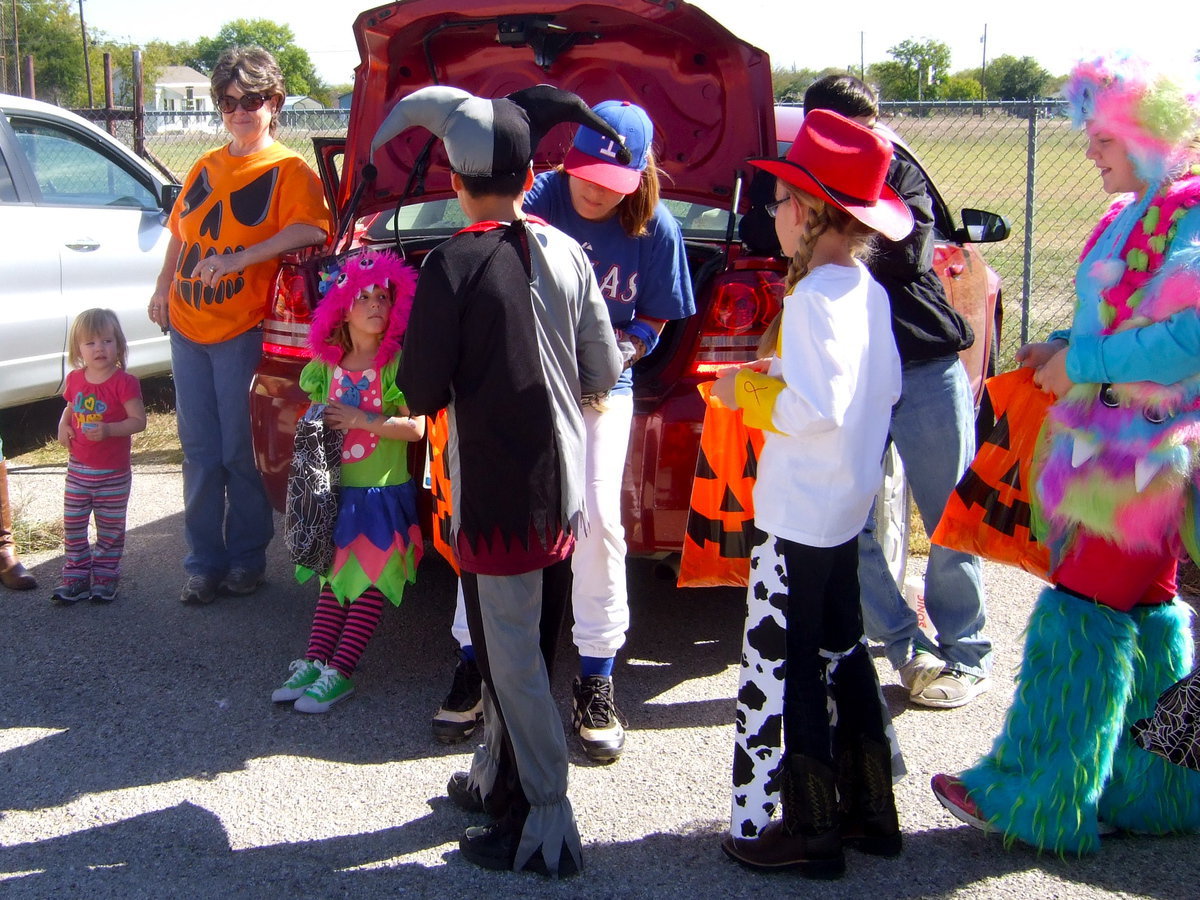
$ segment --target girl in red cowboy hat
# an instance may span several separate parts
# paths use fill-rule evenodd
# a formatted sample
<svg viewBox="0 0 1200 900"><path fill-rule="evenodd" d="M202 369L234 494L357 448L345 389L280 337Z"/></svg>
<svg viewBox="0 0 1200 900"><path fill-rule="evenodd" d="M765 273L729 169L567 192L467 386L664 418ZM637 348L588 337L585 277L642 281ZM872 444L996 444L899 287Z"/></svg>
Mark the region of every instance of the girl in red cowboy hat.
<svg viewBox="0 0 1200 900"><path fill-rule="evenodd" d="M736 733L732 822L721 848L736 861L758 870L792 868L809 877L837 878L844 870L843 837L865 852L894 857L902 845L891 787L893 771L903 771L864 636L859 599L857 540L878 487L891 407L900 394L900 363L891 330L888 297L861 262L876 231L898 241L912 228L911 212L884 180L893 151L884 137L835 113L817 109L808 115L786 158L749 161L777 177L775 202L769 206L783 252L791 258L783 310L764 339L763 360L719 377L712 392L726 405L742 409L746 424L766 432L753 496L759 539L752 553ZM781 820L770 821L775 807L782 806Z"/></svg>

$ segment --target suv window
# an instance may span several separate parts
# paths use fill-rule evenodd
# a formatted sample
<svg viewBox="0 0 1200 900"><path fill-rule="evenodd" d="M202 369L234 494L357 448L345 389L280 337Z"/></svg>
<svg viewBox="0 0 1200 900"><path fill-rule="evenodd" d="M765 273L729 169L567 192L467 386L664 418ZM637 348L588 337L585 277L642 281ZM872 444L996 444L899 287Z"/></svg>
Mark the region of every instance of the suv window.
<svg viewBox="0 0 1200 900"><path fill-rule="evenodd" d="M67 129L42 122L10 117L10 122L41 191L43 203L68 206L114 206L154 209L159 205L153 191L116 162L85 141L84 137Z"/></svg>

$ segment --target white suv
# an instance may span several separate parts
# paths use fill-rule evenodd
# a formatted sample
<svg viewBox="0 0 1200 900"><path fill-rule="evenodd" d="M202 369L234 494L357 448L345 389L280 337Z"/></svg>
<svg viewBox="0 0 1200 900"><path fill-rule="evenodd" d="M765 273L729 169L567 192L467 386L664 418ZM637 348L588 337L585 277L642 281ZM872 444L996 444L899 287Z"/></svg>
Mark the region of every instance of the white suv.
<svg viewBox="0 0 1200 900"><path fill-rule="evenodd" d="M0 94L0 409L58 395L66 372L66 335L72 318L85 308L104 307L116 310L130 345L129 367L139 377L170 371L169 341L146 316L146 306L163 261L168 240L165 219L179 189L119 142L74 113L34 100Z"/></svg>

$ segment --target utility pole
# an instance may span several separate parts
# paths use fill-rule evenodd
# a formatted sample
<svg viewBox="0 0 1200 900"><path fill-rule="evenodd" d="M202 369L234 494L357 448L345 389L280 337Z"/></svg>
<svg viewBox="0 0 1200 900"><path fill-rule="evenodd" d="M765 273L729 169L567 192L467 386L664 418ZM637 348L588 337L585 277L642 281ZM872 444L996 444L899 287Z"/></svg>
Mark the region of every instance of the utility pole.
<svg viewBox="0 0 1200 900"><path fill-rule="evenodd" d="M18 9L17 0L12 0L12 42L13 50L12 54L14 73L15 88L14 93L18 95L22 93L19 44Z"/></svg>
<svg viewBox="0 0 1200 900"><path fill-rule="evenodd" d="M981 75L980 81L983 99L987 100L986 76L987 54L987 25L985 22L982 36L980 40L983 46L982 56Z"/></svg>
<svg viewBox="0 0 1200 900"><path fill-rule="evenodd" d="M5 34L4 17L0 9L0 93L8 93L8 86L7 55L5 51Z"/></svg>
<svg viewBox="0 0 1200 900"><path fill-rule="evenodd" d="M865 81L865 32L860 30L860 80Z"/></svg>
<svg viewBox="0 0 1200 900"><path fill-rule="evenodd" d="M84 59L88 94L88 104L89 108L94 107L94 99L86 30L84 19L83 6L83 0L79 0L79 12L83 52Z"/></svg>

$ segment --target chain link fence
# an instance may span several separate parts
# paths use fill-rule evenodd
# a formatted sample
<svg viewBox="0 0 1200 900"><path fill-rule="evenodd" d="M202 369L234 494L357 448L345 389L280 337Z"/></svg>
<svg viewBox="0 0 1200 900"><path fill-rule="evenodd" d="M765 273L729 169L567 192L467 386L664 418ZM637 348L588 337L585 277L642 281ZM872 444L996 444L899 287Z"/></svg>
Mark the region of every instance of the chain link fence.
<svg viewBox="0 0 1200 900"><path fill-rule="evenodd" d="M136 117L132 109L124 108L84 108L72 110L123 143L136 150Z"/></svg>
<svg viewBox="0 0 1200 900"><path fill-rule="evenodd" d="M162 112L146 110L145 115L145 142L147 150L181 180L199 156L226 143L229 137L222 127L220 115L214 112ZM294 150L315 167L316 160L313 148L313 137L346 135L349 118L349 109L305 110L284 110L280 113L276 138Z"/></svg>
<svg viewBox="0 0 1200 900"><path fill-rule="evenodd" d="M883 103L881 113L886 122L916 153L957 221L961 208L980 208L1004 215L1011 225L1011 236L1004 242L980 246L989 264L1002 278L1005 313L997 371L1013 368L1015 351L1026 340L1042 340L1051 329L1069 326L1074 302L1073 278L1081 246L1109 202L1092 163L1084 157L1086 142L1082 133L1072 128L1064 101L970 102Z"/></svg>
<svg viewBox="0 0 1200 900"><path fill-rule="evenodd" d="M1073 301L1073 276L1079 249L1108 202L1092 164L1084 158L1085 138L1071 127L1062 101L1012 102L962 102L882 103L882 117L918 156L957 222L960 209L970 206L1005 215L1013 231L1006 242L981 246L986 259L1003 279L1004 319L997 370L1012 368L1015 351L1025 340L1039 340L1054 328L1069 325ZM180 180L200 154L227 141L218 116L212 113L146 111L144 122L144 154ZM314 164L313 137L345 135L349 113L348 109L283 111L277 137ZM114 122L114 135L136 148L132 117ZM92 110L89 117L104 122L105 110Z"/></svg>

